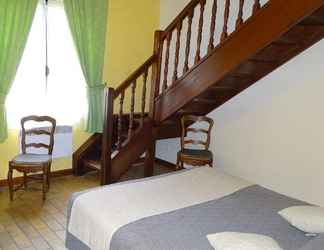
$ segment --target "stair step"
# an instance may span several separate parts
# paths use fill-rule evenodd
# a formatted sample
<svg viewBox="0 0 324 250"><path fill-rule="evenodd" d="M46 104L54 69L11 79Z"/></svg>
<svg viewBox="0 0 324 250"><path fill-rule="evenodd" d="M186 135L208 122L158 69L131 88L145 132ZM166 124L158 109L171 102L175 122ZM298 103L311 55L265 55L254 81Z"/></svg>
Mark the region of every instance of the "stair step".
<svg viewBox="0 0 324 250"><path fill-rule="evenodd" d="M162 126L173 126L177 124L177 121L171 118L165 121L161 124L159 125Z"/></svg>
<svg viewBox="0 0 324 250"><path fill-rule="evenodd" d="M237 73L235 74L252 76L253 78L259 75L272 69L273 67L273 63L271 62L266 62L262 60L252 60L254 59L243 62L235 71Z"/></svg>
<svg viewBox="0 0 324 250"><path fill-rule="evenodd" d="M93 170L100 171L101 169L101 164L100 160L92 160L87 159L83 160L83 162L84 166Z"/></svg>
<svg viewBox="0 0 324 250"><path fill-rule="evenodd" d="M273 60L267 59L261 59L252 57L252 58L247 61L250 61L251 63L258 64L270 64L268 63L272 64L277 62L277 60L271 59Z"/></svg>
<svg viewBox="0 0 324 250"><path fill-rule="evenodd" d="M233 80L237 82L238 80L245 79L252 79L254 78L253 75L245 73L239 73L235 71L232 71L234 72L228 74L227 77L229 78L233 78Z"/></svg>
<svg viewBox="0 0 324 250"><path fill-rule="evenodd" d="M234 85L226 86L224 85L220 86L218 85L214 85L210 87L209 90L218 91L226 91L231 90L236 87Z"/></svg>
<svg viewBox="0 0 324 250"><path fill-rule="evenodd" d="M324 19L324 8L323 7L315 11L312 15L313 16L320 17Z"/></svg>
<svg viewBox="0 0 324 250"><path fill-rule="evenodd" d="M184 115L195 115L200 116L205 114L202 112L198 112L185 109L179 109L181 110L177 111L177 115L183 116Z"/></svg>
<svg viewBox="0 0 324 250"><path fill-rule="evenodd" d="M274 62L279 61L284 57L286 56L299 45L295 44L297 43L291 43L284 42L281 40L272 43L251 58L251 60L265 61ZM290 40L288 41L296 40L296 39L293 34L290 34L290 36L286 35L288 36L283 40Z"/></svg>
<svg viewBox="0 0 324 250"><path fill-rule="evenodd" d="M192 101L194 102L206 104L210 104L212 105L217 103L217 101L212 99L202 98L196 98Z"/></svg>
<svg viewBox="0 0 324 250"><path fill-rule="evenodd" d="M100 170L101 162L101 152L99 152L97 151L96 155L89 155L88 158L84 159L83 160L83 165L87 167L94 170ZM117 155L119 151L114 147L112 150L111 158L113 158Z"/></svg>
<svg viewBox="0 0 324 250"><path fill-rule="evenodd" d="M310 25L314 26L313 25L319 26L317 25L324 25L324 18L321 16L311 15L313 16L310 16L306 19L300 22L299 25L306 25L306 26Z"/></svg>
<svg viewBox="0 0 324 250"><path fill-rule="evenodd" d="M293 28L284 35L281 37L279 41L289 41L291 42L290 47L295 47L301 44L302 45L305 40L311 39L315 36L313 35L317 33L322 30L322 24L321 26L315 25L306 25L302 23L300 23ZM295 46L292 45L294 44Z"/></svg>
<svg viewBox="0 0 324 250"><path fill-rule="evenodd" d="M244 80L251 80L255 79L255 76L251 74L247 73L244 73L235 71L231 73L226 77L230 77L235 79L235 80L239 82L239 81Z"/></svg>
<svg viewBox="0 0 324 250"><path fill-rule="evenodd" d="M222 96L237 92L237 87L232 87L227 89L225 90L227 91L214 91L209 89L209 90L203 93L197 97L199 101L201 99L207 100L206 103L209 103L215 105L216 102L217 104L217 100ZM245 82L243 81L241 81L236 85L239 86ZM203 100L202 102L204 102Z"/></svg>
<svg viewBox="0 0 324 250"><path fill-rule="evenodd" d="M181 132L180 118L179 115L177 117L175 114L167 120L165 121L156 128L157 134L157 139L162 139L175 138L180 136Z"/></svg>

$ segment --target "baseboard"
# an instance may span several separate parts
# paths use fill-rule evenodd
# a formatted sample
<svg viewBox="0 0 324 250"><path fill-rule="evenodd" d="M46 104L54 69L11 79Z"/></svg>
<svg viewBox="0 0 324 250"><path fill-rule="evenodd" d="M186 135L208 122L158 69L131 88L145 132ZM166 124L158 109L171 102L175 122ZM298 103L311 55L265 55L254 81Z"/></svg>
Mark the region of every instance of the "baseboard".
<svg viewBox="0 0 324 250"><path fill-rule="evenodd" d="M51 172L51 177L60 177L65 176L72 175L72 169L63 169L65 170L60 170ZM14 184L17 184L22 183L23 179L23 177L16 177L12 180L14 180ZM0 180L0 187L3 187L8 185L7 179L4 179ZM34 175L30 175L33 176L41 176L40 174L36 174Z"/></svg>

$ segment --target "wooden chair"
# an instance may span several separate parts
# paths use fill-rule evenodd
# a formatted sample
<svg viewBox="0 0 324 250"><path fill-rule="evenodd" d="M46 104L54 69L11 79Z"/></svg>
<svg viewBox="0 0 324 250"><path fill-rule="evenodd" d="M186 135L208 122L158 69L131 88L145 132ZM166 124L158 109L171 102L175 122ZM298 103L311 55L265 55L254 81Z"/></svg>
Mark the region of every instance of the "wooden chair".
<svg viewBox="0 0 324 250"><path fill-rule="evenodd" d="M55 119L47 116L29 116L22 119L21 122L22 129L21 136L21 141L22 153L13 158L9 163L8 180L10 199L12 202L14 192L22 188L27 189L27 183L28 179L33 179L42 180L43 186L43 200L47 199L46 198L46 194L49 189L50 185L50 171L52 159L52 155L54 143L54 135L56 124ZM39 136L41 135L45 135L49 136L49 144L39 143L31 143L27 144L26 137L31 135ZM26 130L25 123L30 121L39 122L49 122L51 125L49 129L39 128L35 128ZM15 187L13 180L13 170L23 173L23 183ZM36 148L45 148L48 154L37 154L27 153L27 148L31 147ZM42 175L38 175L28 176L28 174L33 173L37 173L42 171Z"/></svg>
<svg viewBox="0 0 324 250"><path fill-rule="evenodd" d="M207 149L209 149L210 141L211 130L214 123L212 119L204 116L198 116L189 115L181 117L181 126L182 130L181 139L181 149L177 155L177 169L183 169L184 163L194 166L198 166L209 165L211 168L213 165L213 157L212 152ZM202 140L186 139L188 132L197 133L201 133L206 135L206 140L204 141ZM208 122L208 127L209 128L205 129L192 128L188 126L195 122ZM190 149L184 147L188 144L197 145L203 145L205 149Z"/></svg>

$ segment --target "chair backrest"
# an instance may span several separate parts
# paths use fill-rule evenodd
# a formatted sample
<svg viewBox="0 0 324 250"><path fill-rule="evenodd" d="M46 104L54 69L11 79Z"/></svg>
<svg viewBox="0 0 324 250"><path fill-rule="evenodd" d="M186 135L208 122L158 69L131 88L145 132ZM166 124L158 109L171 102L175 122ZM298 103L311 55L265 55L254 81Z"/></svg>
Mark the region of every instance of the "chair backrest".
<svg viewBox="0 0 324 250"><path fill-rule="evenodd" d="M182 134L181 135L181 149L184 149L186 144L201 145L203 145L206 150L209 148L210 144L211 129L212 129L214 122L211 118L204 116L184 115L181 119ZM206 140L185 139L188 134L188 132L197 133L202 133L206 135ZM207 129L188 127L192 124L196 122L205 122L209 123Z"/></svg>
<svg viewBox="0 0 324 250"><path fill-rule="evenodd" d="M52 155L54 144L54 134L56 126L56 121L54 118L47 116L28 116L21 119L21 124L22 130L21 139L22 153L26 155L26 149L31 147L38 148L44 148L48 150L48 155ZM35 136L45 135L49 136L49 144L41 143L29 143L27 144L26 140L26 136L30 136L31 135L37 135ZM52 125L48 128L50 129L38 128L26 129L25 124L30 121L41 123L44 122L48 122Z"/></svg>

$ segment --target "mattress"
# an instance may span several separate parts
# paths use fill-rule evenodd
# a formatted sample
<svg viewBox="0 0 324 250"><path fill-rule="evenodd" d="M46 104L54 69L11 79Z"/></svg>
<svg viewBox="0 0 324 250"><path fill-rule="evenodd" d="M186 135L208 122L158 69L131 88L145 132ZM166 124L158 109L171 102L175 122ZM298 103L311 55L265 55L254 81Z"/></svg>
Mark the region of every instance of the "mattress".
<svg viewBox="0 0 324 250"><path fill-rule="evenodd" d="M291 206L300 205L305 205L305 203L285 196L226 174L218 170L206 167L185 171L181 171L166 175L102 187L75 194L71 198L69 206L66 247L71 250L106 249L117 250L144 250L155 249L159 250L174 249L184 250L199 249L213 249L205 236L214 233L227 231L263 234L271 237L276 240L284 250L296 250L305 247L313 238L306 237L303 233L292 227L278 215L278 211Z"/></svg>

